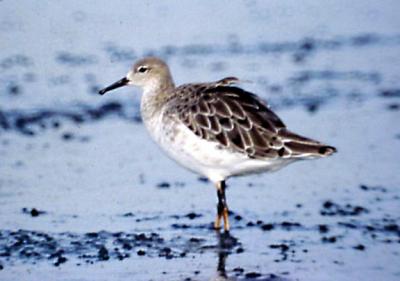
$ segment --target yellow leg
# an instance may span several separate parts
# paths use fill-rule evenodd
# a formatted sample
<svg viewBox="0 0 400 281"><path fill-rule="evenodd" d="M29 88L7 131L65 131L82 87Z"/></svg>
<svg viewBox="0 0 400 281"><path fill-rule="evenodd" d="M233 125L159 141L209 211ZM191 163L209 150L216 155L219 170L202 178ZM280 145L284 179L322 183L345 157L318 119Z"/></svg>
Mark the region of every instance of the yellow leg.
<svg viewBox="0 0 400 281"><path fill-rule="evenodd" d="M221 218L223 219L224 223L224 229L227 233L228 232L230 228L228 214L228 207L226 201L225 192L226 186L224 181L222 181L217 184L218 205L217 206L217 215L216 219L214 223L214 228L216 229L220 229L221 225Z"/></svg>
<svg viewBox="0 0 400 281"><path fill-rule="evenodd" d="M223 215L224 225L224 229L227 233L230 229L229 221L228 212L228 208L226 208L228 207L224 208Z"/></svg>
<svg viewBox="0 0 400 281"><path fill-rule="evenodd" d="M216 229L220 229L221 227L221 219L219 215L217 214L216 218L214 222L214 228Z"/></svg>

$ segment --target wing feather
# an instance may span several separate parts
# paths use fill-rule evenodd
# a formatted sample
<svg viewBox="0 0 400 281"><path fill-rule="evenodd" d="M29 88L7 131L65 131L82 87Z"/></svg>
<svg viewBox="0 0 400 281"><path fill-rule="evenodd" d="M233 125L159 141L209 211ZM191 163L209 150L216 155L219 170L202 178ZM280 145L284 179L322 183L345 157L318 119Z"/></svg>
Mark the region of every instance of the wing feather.
<svg viewBox="0 0 400 281"><path fill-rule="evenodd" d="M281 157L286 158L290 157L323 156L333 153L334 148L322 144L316 141L295 134L287 130L284 124L278 116L268 108L267 104L257 96L242 89L231 85L235 78L225 78L215 83L189 84L180 86L175 90L176 95L169 101L167 113L177 118L196 135L204 139L216 142L227 148L246 155L250 158L256 158L260 159Z"/></svg>

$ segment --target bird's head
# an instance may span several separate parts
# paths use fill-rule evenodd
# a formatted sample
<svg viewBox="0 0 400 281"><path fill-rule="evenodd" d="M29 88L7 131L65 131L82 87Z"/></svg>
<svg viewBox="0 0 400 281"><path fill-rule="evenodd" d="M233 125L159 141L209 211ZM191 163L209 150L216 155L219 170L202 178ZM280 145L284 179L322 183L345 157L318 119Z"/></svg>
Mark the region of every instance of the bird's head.
<svg viewBox="0 0 400 281"><path fill-rule="evenodd" d="M147 91L166 88L174 86L172 78L168 67L166 63L160 59L155 57L147 57L137 61L130 70L125 77L99 91L99 94L103 95L107 92L123 86L129 85L133 85L142 88L145 92Z"/></svg>

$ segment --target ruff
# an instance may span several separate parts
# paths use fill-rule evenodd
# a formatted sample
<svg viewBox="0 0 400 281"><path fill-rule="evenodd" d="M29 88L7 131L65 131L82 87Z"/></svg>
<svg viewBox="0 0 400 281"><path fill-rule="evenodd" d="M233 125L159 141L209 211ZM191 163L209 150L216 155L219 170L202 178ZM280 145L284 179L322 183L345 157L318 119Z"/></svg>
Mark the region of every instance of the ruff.
<svg viewBox="0 0 400 281"><path fill-rule="evenodd" d="M267 104L257 96L234 85L240 80L234 77L228 77L215 82L186 84L175 87L173 80L168 67L162 60L152 57L139 60L128 73L127 76L100 91L102 95L109 91L122 86L129 85L140 86L143 90L143 95L141 101L141 112L144 123L154 141L173 159L188 169L209 179L217 188L218 201L217 210L218 214L215 223L215 228L220 228L220 222L223 217L225 230L229 231L228 210L225 195L225 180L230 177L256 173L275 171L297 160L319 158L328 156L335 152L335 148L291 132L274 112L270 110Z"/></svg>

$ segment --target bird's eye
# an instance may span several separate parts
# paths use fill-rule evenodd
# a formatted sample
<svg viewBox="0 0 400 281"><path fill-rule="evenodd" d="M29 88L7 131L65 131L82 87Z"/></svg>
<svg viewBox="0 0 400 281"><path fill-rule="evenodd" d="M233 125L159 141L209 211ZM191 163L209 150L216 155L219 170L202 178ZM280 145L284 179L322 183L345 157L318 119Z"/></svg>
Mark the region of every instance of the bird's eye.
<svg viewBox="0 0 400 281"><path fill-rule="evenodd" d="M144 73L148 71L148 67L144 66L140 66L137 70L138 72L143 73Z"/></svg>

